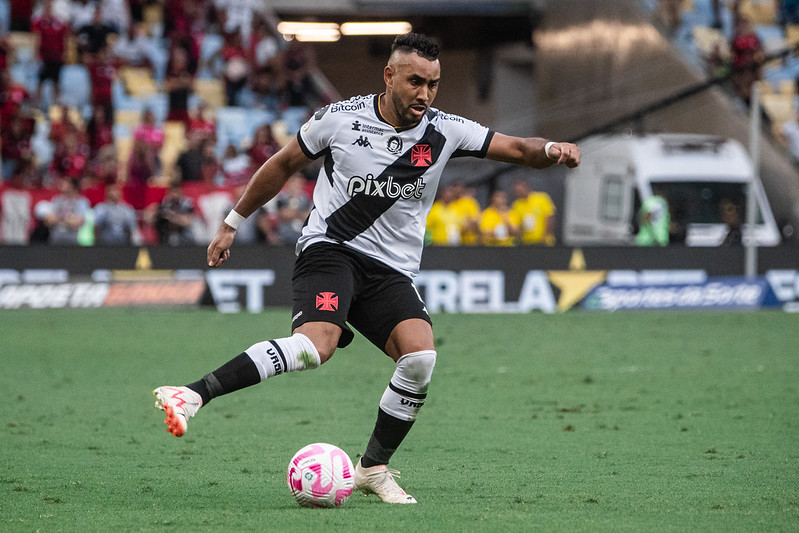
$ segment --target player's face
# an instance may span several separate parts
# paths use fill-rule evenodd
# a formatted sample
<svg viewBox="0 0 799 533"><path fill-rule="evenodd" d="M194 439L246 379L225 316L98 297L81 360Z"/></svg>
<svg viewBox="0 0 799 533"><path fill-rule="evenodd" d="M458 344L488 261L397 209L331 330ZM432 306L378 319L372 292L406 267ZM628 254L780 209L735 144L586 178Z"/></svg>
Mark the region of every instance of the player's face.
<svg viewBox="0 0 799 533"><path fill-rule="evenodd" d="M397 54L386 68L385 76L386 82L386 94L390 103L392 118L397 121L396 126L401 127L412 126L420 122L435 98L438 89L440 77L440 64L438 60L431 61L422 57L415 53Z"/></svg>

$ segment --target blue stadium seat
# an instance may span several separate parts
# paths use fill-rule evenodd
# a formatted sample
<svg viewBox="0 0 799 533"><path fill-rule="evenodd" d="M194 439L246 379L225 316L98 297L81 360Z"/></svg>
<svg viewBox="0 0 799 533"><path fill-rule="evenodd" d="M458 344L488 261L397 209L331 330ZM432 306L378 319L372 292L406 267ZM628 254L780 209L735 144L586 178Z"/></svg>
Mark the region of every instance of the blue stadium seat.
<svg viewBox="0 0 799 533"><path fill-rule="evenodd" d="M61 103L81 110L81 112L90 105L91 89L91 81L88 70L84 65L78 64L62 66L59 86L60 90L60 99Z"/></svg>
<svg viewBox="0 0 799 533"><path fill-rule="evenodd" d="M217 152L220 156L229 144L239 149L251 141L255 131L259 126L272 123L276 117L272 113L262 110L256 110L237 107L222 107L217 109L215 114L217 141Z"/></svg>
<svg viewBox="0 0 799 533"><path fill-rule="evenodd" d="M4 35L9 31L10 27L10 5L8 0L0 0L0 32Z"/></svg>
<svg viewBox="0 0 799 533"><path fill-rule="evenodd" d="M221 51L224 44L224 38L219 34L206 33L202 40L200 47L200 53L199 68L197 73L197 77L206 79L211 78L215 78L221 70L222 60L218 55L213 61L214 55Z"/></svg>

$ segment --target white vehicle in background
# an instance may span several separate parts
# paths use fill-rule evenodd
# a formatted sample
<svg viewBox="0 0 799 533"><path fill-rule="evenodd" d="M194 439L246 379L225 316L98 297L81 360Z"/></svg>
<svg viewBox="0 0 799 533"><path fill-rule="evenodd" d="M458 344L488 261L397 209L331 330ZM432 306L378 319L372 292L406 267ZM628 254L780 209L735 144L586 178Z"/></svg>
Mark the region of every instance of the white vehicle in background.
<svg viewBox="0 0 799 533"><path fill-rule="evenodd" d="M750 230L745 224L748 185L754 181L752 162L743 146L734 140L713 136L693 134L655 134L642 136L605 135L589 137L580 143L583 160L581 166L567 173L565 188L565 205L563 219L563 240L566 245L611 245L634 244L637 227L637 215L642 202L657 190L669 203L672 226L671 242L695 246L720 246L730 230L729 216L738 217L746 243ZM758 211L754 235L758 246L777 246L780 241L780 233L761 184L757 180L755 190Z"/></svg>

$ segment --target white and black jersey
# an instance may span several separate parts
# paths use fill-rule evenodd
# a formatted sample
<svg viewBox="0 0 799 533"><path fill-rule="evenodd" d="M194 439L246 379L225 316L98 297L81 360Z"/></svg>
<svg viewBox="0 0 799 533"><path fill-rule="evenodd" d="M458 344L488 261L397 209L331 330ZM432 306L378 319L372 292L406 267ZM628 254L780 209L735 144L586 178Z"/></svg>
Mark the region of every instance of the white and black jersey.
<svg viewBox="0 0 799 533"><path fill-rule="evenodd" d="M298 132L297 139L304 153L311 158L325 157L314 193L314 207L297 245L298 253L314 242L327 242L344 244L412 277L418 272L424 240L425 222L434 200L443 168L451 157L468 156L485 157L493 132L476 122L430 108L419 124L412 128L398 131L382 117L379 107L379 94L356 97L329 105L319 110Z"/></svg>

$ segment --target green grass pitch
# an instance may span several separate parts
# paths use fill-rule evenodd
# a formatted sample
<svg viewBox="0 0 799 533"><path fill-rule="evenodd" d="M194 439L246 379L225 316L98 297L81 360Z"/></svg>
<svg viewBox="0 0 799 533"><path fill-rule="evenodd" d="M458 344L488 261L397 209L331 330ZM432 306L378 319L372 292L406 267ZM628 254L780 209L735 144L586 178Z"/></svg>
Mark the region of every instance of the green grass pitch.
<svg viewBox="0 0 799 533"><path fill-rule="evenodd" d="M24 310L0 312L0 385L4 398L0 405L0 531L412 531L416 532L529 531L799 531L799 315L776 313L646 313L531 315L439 315L434 317L439 356L427 404L391 466L402 471L401 485L420 501L416 506L391 506L355 493L342 509L301 509L291 498L285 479L288 461L301 446L321 440L339 445L356 461L372 430L378 401L394 368L392 363L360 337L319 370L282 376L212 402L194 418L184 439L169 436L149 392L156 386L192 382L258 341L287 334L289 311L228 315L211 311L95 310L51 311Z"/></svg>

